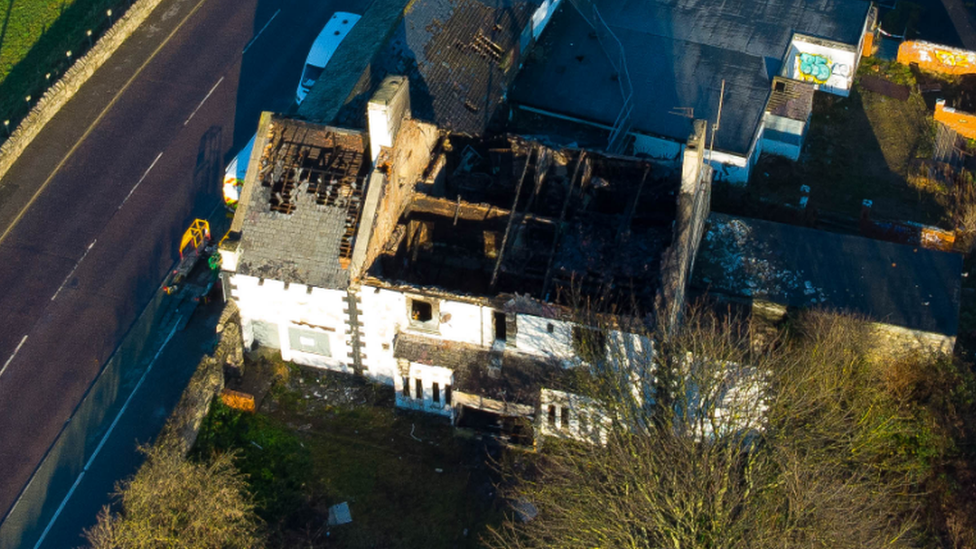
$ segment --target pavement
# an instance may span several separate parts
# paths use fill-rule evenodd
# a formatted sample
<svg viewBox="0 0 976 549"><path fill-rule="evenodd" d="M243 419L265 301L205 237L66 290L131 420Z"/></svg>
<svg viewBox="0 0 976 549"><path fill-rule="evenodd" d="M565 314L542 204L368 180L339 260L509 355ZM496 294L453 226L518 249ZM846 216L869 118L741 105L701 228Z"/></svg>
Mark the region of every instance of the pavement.
<svg viewBox="0 0 976 549"><path fill-rule="evenodd" d="M369 0L166 0L44 129L0 183L0 437L0 517L5 517L108 359L153 296L177 258L180 237L192 219L206 216L219 206L223 167L253 134L261 110L290 110L302 63L312 41L335 10L362 12Z"/></svg>

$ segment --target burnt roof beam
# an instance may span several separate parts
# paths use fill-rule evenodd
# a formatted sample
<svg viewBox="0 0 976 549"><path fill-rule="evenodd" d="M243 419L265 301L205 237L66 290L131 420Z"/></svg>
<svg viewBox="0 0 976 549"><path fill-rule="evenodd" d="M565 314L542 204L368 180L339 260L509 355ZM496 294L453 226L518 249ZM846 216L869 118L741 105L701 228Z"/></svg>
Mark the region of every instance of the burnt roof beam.
<svg viewBox="0 0 976 549"><path fill-rule="evenodd" d="M536 149L534 147L529 150L521 175L517 184L510 215L508 221L493 271L489 288L493 290L497 282L498 275L505 253L513 222L517 212L516 211L522 187L528 171L529 165L531 164L532 154Z"/></svg>

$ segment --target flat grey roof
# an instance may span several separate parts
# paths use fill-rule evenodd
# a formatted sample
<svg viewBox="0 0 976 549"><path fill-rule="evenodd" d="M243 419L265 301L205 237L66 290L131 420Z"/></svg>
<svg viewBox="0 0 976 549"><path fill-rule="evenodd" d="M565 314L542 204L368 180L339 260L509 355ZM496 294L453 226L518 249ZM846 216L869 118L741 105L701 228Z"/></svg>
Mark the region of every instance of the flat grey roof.
<svg viewBox="0 0 976 549"><path fill-rule="evenodd" d="M772 77L780 72L782 60L794 32L857 46L870 4L861 0L603 0L595 4L623 46L634 91L633 129L684 142L691 131L691 118L680 114L680 109L692 109L694 118L715 121L723 78L727 84L721 128L716 137L715 148L738 154L748 154L770 92ZM550 22L516 80L510 95L513 102L612 126L621 108L622 99L612 66L587 22L566 2Z"/></svg>
<svg viewBox="0 0 976 549"><path fill-rule="evenodd" d="M957 334L961 287L962 257L956 254L771 222L712 213L709 217L692 280L694 287L713 293L748 299L758 299L795 307L827 307L865 315L873 320L910 329L949 335Z"/></svg>

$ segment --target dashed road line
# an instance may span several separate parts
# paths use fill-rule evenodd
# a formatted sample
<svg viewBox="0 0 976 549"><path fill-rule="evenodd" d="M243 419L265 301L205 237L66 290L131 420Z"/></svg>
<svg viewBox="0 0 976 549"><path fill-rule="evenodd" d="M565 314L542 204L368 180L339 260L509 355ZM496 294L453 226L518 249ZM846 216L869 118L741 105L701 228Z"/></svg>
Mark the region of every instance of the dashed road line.
<svg viewBox="0 0 976 549"><path fill-rule="evenodd" d="M28 338L28 336L24 335L20 342L15 349L11 356L7 360L4 364L3 368L0 371L0 377L2 375L18 353L21 348Z"/></svg>
<svg viewBox="0 0 976 549"><path fill-rule="evenodd" d="M49 175L0 236L0 243L2 243L57 174L63 166L72 156L117 102L122 95L141 74L148 65L169 42L192 16L196 13L206 0L199 0L181 21L157 47L115 95L98 116L88 127L84 133L58 163Z"/></svg>
<svg viewBox="0 0 976 549"><path fill-rule="evenodd" d="M88 254L97 241L97 238L89 244L89 245L83 255L76 263L72 269L66 277L54 295L52 296L51 301L54 301L71 278L77 269L78 267Z"/></svg>
<svg viewBox="0 0 976 549"><path fill-rule="evenodd" d="M222 75L221 78L217 82L211 89L186 120L183 125L186 126L199 110L216 89L220 85L224 79Z"/></svg>
<svg viewBox="0 0 976 549"><path fill-rule="evenodd" d="M121 208L131 196L139 185L140 185L162 156L163 152L160 152L135 185L126 196L117 208L117 211L121 209Z"/></svg>

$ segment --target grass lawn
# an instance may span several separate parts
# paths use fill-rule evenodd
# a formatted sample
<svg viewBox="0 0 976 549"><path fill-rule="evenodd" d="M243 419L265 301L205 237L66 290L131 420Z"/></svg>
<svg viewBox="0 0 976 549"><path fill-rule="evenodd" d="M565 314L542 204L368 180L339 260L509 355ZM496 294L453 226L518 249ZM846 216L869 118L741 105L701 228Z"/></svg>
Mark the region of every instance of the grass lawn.
<svg viewBox="0 0 976 549"><path fill-rule="evenodd" d="M263 365L278 369L278 380L255 415L243 414L215 403L202 429L196 452L237 448L242 453L237 465L251 477L251 485L272 534L271 547L337 546L351 548L477 547L487 524L500 521L490 471L482 448L473 441L456 438L448 424L429 417L395 413L391 388L371 385L348 376L282 366L266 360ZM349 505L353 523L327 527L328 507L346 501Z"/></svg>
<svg viewBox="0 0 976 549"><path fill-rule="evenodd" d="M794 162L768 155L763 156L753 171L749 192L772 204L798 204L801 184L811 188L809 204L818 210L857 219L864 199L872 200L874 217L950 226L944 197L931 189L914 187L909 182L909 172L914 160L932 156L934 124L921 96L915 90L906 102L861 89L856 83L850 96L846 98L818 92L815 97L813 115L800 162ZM914 79L907 67L884 65L865 59L858 73L879 75L900 84L914 84Z"/></svg>
<svg viewBox="0 0 976 549"><path fill-rule="evenodd" d="M88 49L87 30L92 29L96 39L110 24L105 10L113 8L115 20L129 4L130 0L0 0L0 117L11 120L13 126L27 111L26 95L32 95L32 104L47 87L47 74L51 72L51 82L69 66L66 51L71 50L74 58Z"/></svg>

